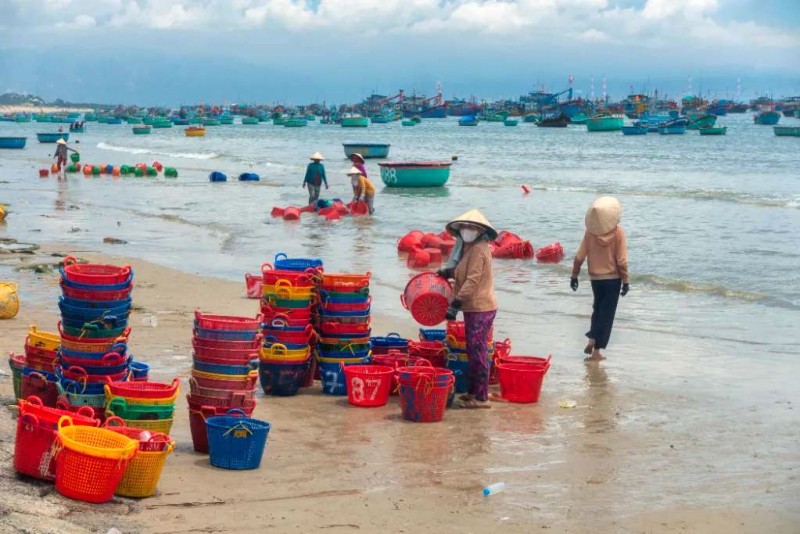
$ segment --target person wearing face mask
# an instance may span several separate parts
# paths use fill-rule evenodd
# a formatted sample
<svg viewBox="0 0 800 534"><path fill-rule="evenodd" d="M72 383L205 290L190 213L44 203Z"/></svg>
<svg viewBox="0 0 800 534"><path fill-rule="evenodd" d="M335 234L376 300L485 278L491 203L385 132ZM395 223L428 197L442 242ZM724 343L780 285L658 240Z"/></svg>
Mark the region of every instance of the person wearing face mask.
<svg viewBox="0 0 800 534"><path fill-rule="evenodd" d="M456 237L456 244L446 266L438 271L439 276L454 280L454 298L447 311L447 320L455 320L459 311L463 312L466 332L467 350L469 361L469 392L460 398L461 405L466 408L490 408L488 397L489 371L488 346L489 336L498 308L494 292L492 261L492 255L489 243L497 238L497 232L479 210L472 210L447 223L447 231Z"/></svg>
<svg viewBox="0 0 800 534"><path fill-rule="evenodd" d="M606 359L600 351L606 348L610 337L619 297L624 296L629 292L629 283L626 235L619 223L621 218L621 205L615 197L605 196L595 200L587 211L585 218L586 231L575 256L570 283L572 290L577 291L579 283L578 278L583 262L588 259L588 269L594 297L590 328L586 335L588 342L584 350L587 362L596 362Z"/></svg>

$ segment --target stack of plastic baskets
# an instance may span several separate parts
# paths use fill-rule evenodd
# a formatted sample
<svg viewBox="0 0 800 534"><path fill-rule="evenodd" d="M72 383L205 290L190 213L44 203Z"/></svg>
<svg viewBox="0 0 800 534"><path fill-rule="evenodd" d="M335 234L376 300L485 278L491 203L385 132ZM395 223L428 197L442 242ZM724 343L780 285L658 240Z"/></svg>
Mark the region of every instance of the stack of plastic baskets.
<svg viewBox="0 0 800 534"><path fill-rule="evenodd" d="M318 286L323 267L320 259L288 258L283 252L275 255L274 266L266 263L262 267L262 291L261 310L265 317L264 334L264 345L259 368L262 387L266 394L285 396L296 394L299 388L312 385L316 366L312 356L316 338L314 306L319 299Z"/></svg>
<svg viewBox="0 0 800 534"><path fill-rule="evenodd" d="M14 398L21 398L21 393L23 372L25 364L25 359L24 355L12 353L9 356L9 366L12 373L14 394Z"/></svg>
<svg viewBox="0 0 800 534"><path fill-rule="evenodd" d="M20 399L18 403L19 409L19 416L17 423L14 457L14 468L19 473L39 479L46 480L55 480L56 465L53 453L53 448L57 435L57 424L62 416L71 416L74 425L99 426L99 421L94 419L92 410L87 407L81 408L77 414L58 409L44 406L41 400L37 396L32 396L27 399Z"/></svg>
<svg viewBox="0 0 800 534"><path fill-rule="evenodd" d="M187 398L190 416L190 425L195 451L204 453L208 452L206 421L209 416L222 415L232 408L240 408L250 415L255 407L255 391L258 372L254 369L258 361L261 336L259 332L262 322L262 315L255 318L204 314L197 310L195 318L193 365L190 382L190 392Z"/></svg>
<svg viewBox="0 0 800 534"><path fill-rule="evenodd" d="M116 490L117 495L136 498L150 497L155 493L160 476L167 458L174 450L175 442L169 435L159 432L154 432L144 429L127 426L124 421L116 417L106 419L105 428L134 440L138 442L137 453L128 463L123 476Z"/></svg>
<svg viewBox="0 0 800 534"><path fill-rule="evenodd" d="M59 330L61 341L59 352L59 364L56 368L56 376L62 401L72 410L82 406L93 407L97 418L103 419L105 415L105 399L104 388L107 381L118 382L127 381L130 377L129 366L131 359L126 348L130 329L128 325L132 304L133 272L130 267L102 264L80 264L72 257L66 257L61 272L61 281L62 296L59 300L61 315Z"/></svg>
<svg viewBox="0 0 800 534"><path fill-rule="evenodd" d="M45 406L55 407L58 395L55 370L60 342L58 334L38 330L36 326L30 326L29 332L25 344L24 364L20 376L20 387L17 397L26 398L32 395L37 396Z"/></svg>
<svg viewBox="0 0 800 534"><path fill-rule="evenodd" d="M371 326L369 286L371 273L360 274L322 273L318 317L320 337L317 356L323 393L335 395L347 395L347 390L344 369L346 365L361 365L369 362L371 345L370 340Z"/></svg>
<svg viewBox="0 0 800 534"><path fill-rule="evenodd" d="M469 388L469 359L467 354L465 325L463 321L448 321L446 329L446 340L445 344L447 351L447 367L454 371L456 377L455 384L456 393L466 393ZM494 354L493 332L490 330L487 351L490 365L491 367Z"/></svg>
<svg viewBox="0 0 800 534"><path fill-rule="evenodd" d="M75 425L71 417L66 416L59 419L56 449L56 468L55 487L60 494L70 498L92 503L103 503L111 500L125 472L128 463L138 452L138 442L120 434L107 429Z"/></svg>
<svg viewBox="0 0 800 534"><path fill-rule="evenodd" d="M118 382L108 381L105 385L104 392L106 399L106 417L119 417L126 426L166 434L171 431L176 400L179 393L179 379L175 378L171 383L144 382L140 381Z"/></svg>
<svg viewBox="0 0 800 534"><path fill-rule="evenodd" d="M447 404L453 393L455 378L451 370L444 368L416 365L418 366L402 367L397 369L397 378L399 382L399 392L401 404L401 411L403 419L414 422L437 422L442 420Z"/></svg>
<svg viewBox="0 0 800 534"><path fill-rule="evenodd" d="M408 353L409 340L401 337L398 333L393 332L383 336L370 337L372 356L387 354L390 352L398 352Z"/></svg>
<svg viewBox="0 0 800 534"><path fill-rule="evenodd" d="M257 469L260 465L271 425L268 422L252 419L243 411L238 409L228 410L225 415L210 417L206 421L210 460L211 465L222 469L239 470Z"/></svg>

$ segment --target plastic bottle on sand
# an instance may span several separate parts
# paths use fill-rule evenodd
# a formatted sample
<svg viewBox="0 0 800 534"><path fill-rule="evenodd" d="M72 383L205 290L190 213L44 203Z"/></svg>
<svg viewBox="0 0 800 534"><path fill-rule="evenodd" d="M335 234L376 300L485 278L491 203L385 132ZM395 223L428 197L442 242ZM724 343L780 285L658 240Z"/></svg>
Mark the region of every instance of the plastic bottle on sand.
<svg viewBox="0 0 800 534"><path fill-rule="evenodd" d="M488 486L483 489L483 496L490 496L504 491L506 486L504 482L498 482Z"/></svg>

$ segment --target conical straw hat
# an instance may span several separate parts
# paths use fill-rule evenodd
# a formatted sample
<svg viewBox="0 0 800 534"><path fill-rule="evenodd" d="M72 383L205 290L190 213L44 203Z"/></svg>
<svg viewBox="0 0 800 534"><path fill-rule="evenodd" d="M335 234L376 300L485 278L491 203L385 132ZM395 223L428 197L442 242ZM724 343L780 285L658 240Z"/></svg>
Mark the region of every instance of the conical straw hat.
<svg viewBox="0 0 800 534"><path fill-rule="evenodd" d="M585 224L586 228L591 234L600 236L608 233L615 229L619 223L621 218L622 210L620 203L616 198L609 196L604 196L596 199L587 211L585 218Z"/></svg>
<svg viewBox="0 0 800 534"><path fill-rule="evenodd" d="M357 168L356 167L352 167L347 173L348 176L355 175L361 175L361 171Z"/></svg>
<svg viewBox="0 0 800 534"><path fill-rule="evenodd" d="M57 144L67 144L65 140L63 138L59 138L57 142Z"/></svg>
<svg viewBox="0 0 800 534"><path fill-rule="evenodd" d="M357 153L353 153L351 156L351 158L355 158L355 159L359 160L360 163L365 163L365 159L364 158L361 154Z"/></svg>
<svg viewBox="0 0 800 534"><path fill-rule="evenodd" d="M323 156L320 152L316 152L309 158L312 160L317 160L321 161L325 159L324 158Z"/></svg>
<svg viewBox="0 0 800 534"><path fill-rule="evenodd" d="M479 210L473 209L457 217L448 223L446 227L447 231L454 235L457 235L461 224L466 223L481 227L485 230L488 236L491 240L495 240L497 237L497 232L491 224Z"/></svg>

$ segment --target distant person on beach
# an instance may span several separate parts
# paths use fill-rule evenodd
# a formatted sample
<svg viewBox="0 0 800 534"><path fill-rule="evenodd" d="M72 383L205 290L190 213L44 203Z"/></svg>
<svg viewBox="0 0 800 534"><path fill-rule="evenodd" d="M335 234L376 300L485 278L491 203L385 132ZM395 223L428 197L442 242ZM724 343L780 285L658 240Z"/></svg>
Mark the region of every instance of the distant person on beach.
<svg viewBox="0 0 800 534"><path fill-rule="evenodd" d="M370 215L374 213L374 203L375 187L366 176L358 167L354 166L347 173L351 179L351 183L353 190L353 202L362 200L368 205Z"/></svg>
<svg viewBox="0 0 800 534"><path fill-rule="evenodd" d="M328 189L328 185L326 177L324 165L321 163L324 159L323 155L319 152L315 152L310 158L312 162L308 164L303 184L303 187L308 189L309 197L308 205L316 205L319 198L322 184L324 183L326 191Z"/></svg>
<svg viewBox="0 0 800 534"><path fill-rule="evenodd" d="M472 210L447 223L446 230L457 238L455 247L445 267L436 273L445 278L454 280L454 298L447 311L446 317L449 322L455 320L460 310L464 313L467 355L469 360L468 393L459 398L461 406L468 409L491 408L488 398L489 372L488 344L493 323L497 312L497 304L494 292L492 256L489 243L497 238L497 232L479 210Z"/></svg>
<svg viewBox="0 0 800 534"><path fill-rule="evenodd" d="M605 356L599 351L606 349L611 333L619 297L627 295L629 288L627 247L625 233L619 224L621 217L621 205L616 198L607 196L596 199L586 213L585 220L586 231L575 256L570 283L573 292L578 290L578 278L583 262L588 259L588 269L594 298L590 329L586 334L588 342L583 352L588 355L585 361L594 362L604 360Z"/></svg>
<svg viewBox="0 0 800 534"><path fill-rule="evenodd" d="M350 158L350 159L353 164L353 166L359 170L363 176L368 177L367 170L365 164L365 160L361 154L357 153L353 153Z"/></svg>
<svg viewBox="0 0 800 534"><path fill-rule="evenodd" d="M59 175L63 172L67 164L67 159L68 151L77 152L77 151L73 149L68 147L67 143L64 139L60 139L57 141L57 145L54 156L56 160L57 165L59 169L58 171Z"/></svg>

